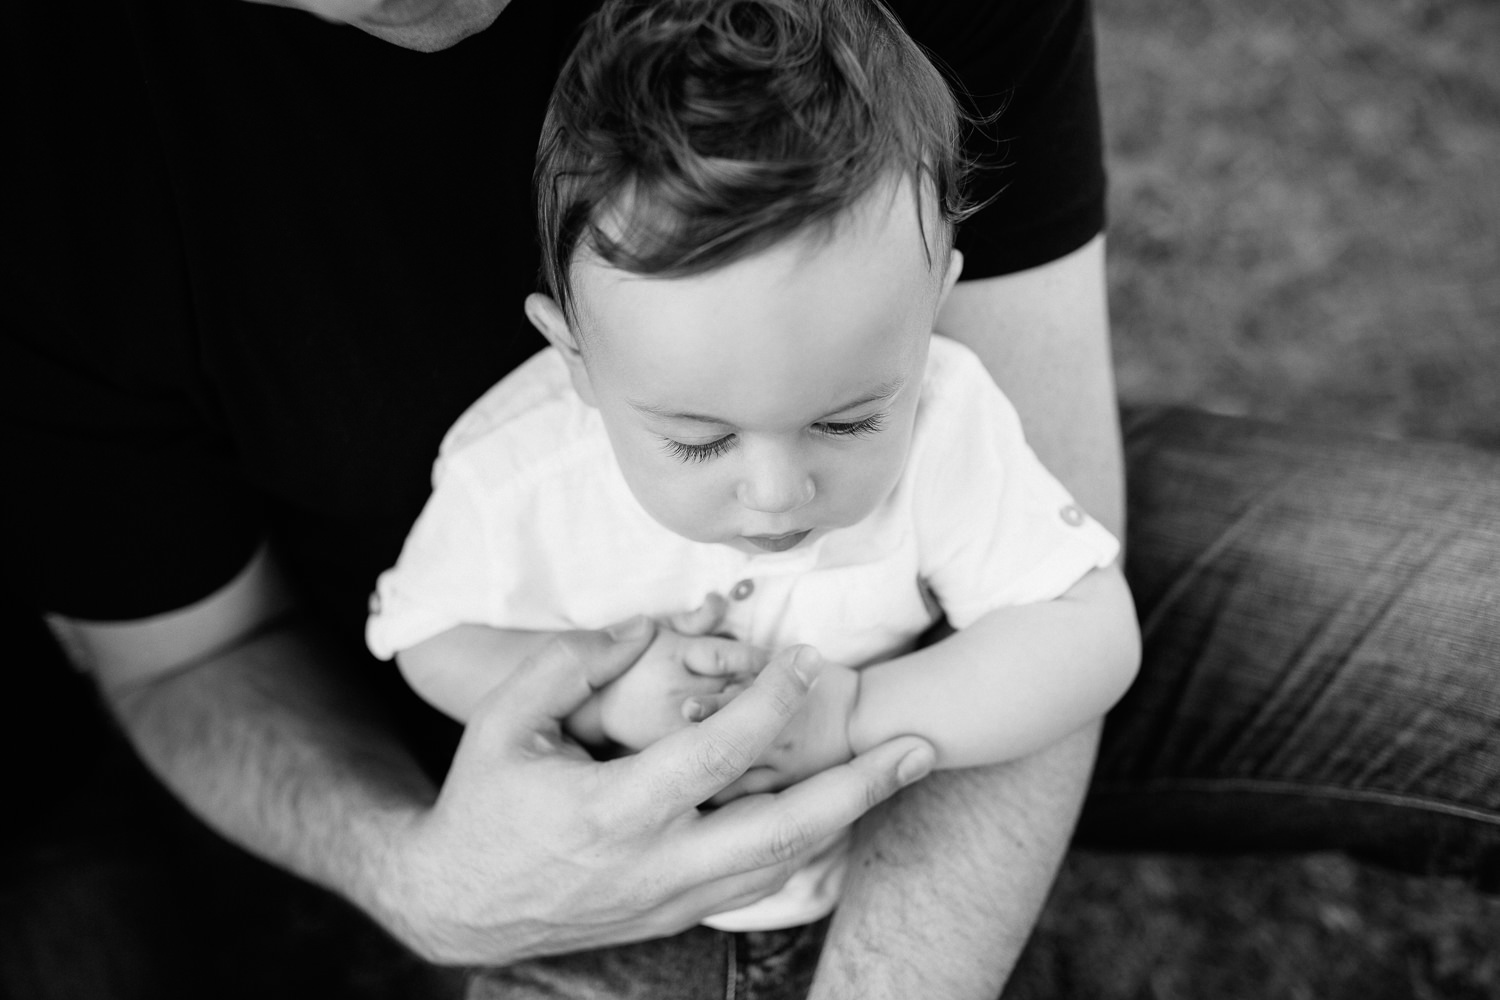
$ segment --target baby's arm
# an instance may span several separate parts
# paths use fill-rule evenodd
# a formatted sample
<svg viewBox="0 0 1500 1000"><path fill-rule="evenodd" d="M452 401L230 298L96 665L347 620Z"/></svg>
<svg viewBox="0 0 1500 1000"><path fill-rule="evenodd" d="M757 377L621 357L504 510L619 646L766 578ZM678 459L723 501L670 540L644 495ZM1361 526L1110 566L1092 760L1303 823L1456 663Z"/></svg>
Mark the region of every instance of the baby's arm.
<svg viewBox="0 0 1500 1000"><path fill-rule="evenodd" d="M570 734L591 747L611 743L633 750L642 748L671 731L707 714L692 712L697 700L729 696L765 665L766 652L732 640L702 633L717 625L717 616L704 617L702 611L656 623L644 618L631 620L643 628L656 628L656 638L626 674L600 690L566 723ZM395 654L397 662L408 684L427 702L457 720L466 722L481 699L507 676L513 667L559 633L502 629L462 624ZM611 629L612 633L631 626L629 621Z"/></svg>
<svg viewBox="0 0 1500 1000"><path fill-rule="evenodd" d="M938 751L938 767L953 768L1003 762L1024 757L1061 739L1102 716L1125 693L1136 675L1140 659L1140 638L1131 597L1118 565L1091 571L1063 595L1050 601L995 609L944 640L904 656L862 670L848 732L851 751L856 754L898 734L918 734L930 740Z"/></svg>
<svg viewBox="0 0 1500 1000"><path fill-rule="evenodd" d="M467 723L475 708L488 692L507 678L513 669L558 633L502 629L478 625L458 625L396 653L395 660L408 685L430 705L459 722Z"/></svg>
<svg viewBox="0 0 1500 1000"><path fill-rule="evenodd" d="M1140 656L1140 641L1131 596L1117 566L1094 570L1055 600L996 609L940 642L892 660L858 670L822 660L809 648L799 651L797 664L816 676L808 701L754 768L716 800L722 802L742 794L774 790L835 765L898 734L922 735L938 750L937 767L958 768L1020 759L1061 739L1102 716L1122 696L1135 676Z"/></svg>

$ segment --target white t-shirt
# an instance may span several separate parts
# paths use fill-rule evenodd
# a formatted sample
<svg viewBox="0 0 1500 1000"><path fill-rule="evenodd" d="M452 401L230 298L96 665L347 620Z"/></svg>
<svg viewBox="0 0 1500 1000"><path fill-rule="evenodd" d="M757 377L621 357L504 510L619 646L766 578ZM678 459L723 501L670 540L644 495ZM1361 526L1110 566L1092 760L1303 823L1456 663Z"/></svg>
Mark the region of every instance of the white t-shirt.
<svg viewBox="0 0 1500 1000"><path fill-rule="evenodd" d="M904 652L941 613L959 630L995 608L1054 600L1090 571L1113 563L1120 547L1111 534L1081 510L1025 444L1018 416L971 351L946 337L933 336L907 464L893 493L864 522L824 534L784 553L746 554L726 546L693 542L660 527L636 502L619 470L598 412L577 398L560 355L550 348L528 360L478 400L446 434L433 472L434 492L407 539L396 566L379 576L367 629L367 644L382 659L462 623L530 630L596 629L640 613L661 616L696 608L711 591L730 597L725 632L768 649L807 642L829 660L859 666ZM821 918L837 903L843 849L836 847L771 898L706 922L731 931L793 926Z"/></svg>

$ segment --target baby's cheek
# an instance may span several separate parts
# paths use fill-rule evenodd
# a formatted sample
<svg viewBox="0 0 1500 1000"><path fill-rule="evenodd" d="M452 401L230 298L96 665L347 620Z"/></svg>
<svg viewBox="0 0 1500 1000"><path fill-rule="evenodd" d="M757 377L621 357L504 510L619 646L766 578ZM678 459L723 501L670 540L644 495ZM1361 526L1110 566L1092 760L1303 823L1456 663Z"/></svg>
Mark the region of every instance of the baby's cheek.
<svg viewBox="0 0 1500 1000"><path fill-rule="evenodd" d="M899 481L906 454L905 446L886 445L876 451L858 457L864 459L849 464L843 471L843 482L835 499L841 525L848 526L865 519L890 496Z"/></svg>
<svg viewBox="0 0 1500 1000"><path fill-rule="evenodd" d="M700 542L720 542L718 527L720 505L716 503L712 486L707 483L684 482L680 476L673 474L646 484L635 490L637 499L649 515L665 528L683 537Z"/></svg>

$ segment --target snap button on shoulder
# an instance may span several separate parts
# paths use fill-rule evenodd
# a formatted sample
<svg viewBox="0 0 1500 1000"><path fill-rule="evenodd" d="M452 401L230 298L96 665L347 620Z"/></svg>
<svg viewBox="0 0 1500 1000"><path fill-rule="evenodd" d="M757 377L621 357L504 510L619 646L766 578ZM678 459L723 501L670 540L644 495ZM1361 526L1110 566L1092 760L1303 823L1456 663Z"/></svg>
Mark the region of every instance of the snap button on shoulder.
<svg viewBox="0 0 1500 1000"><path fill-rule="evenodd" d="M730 592L730 596L735 600L744 600L753 594L754 590L754 582L747 578L740 581L734 585Z"/></svg>
<svg viewBox="0 0 1500 1000"><path fill-rule="evenodd" d="M1062 507L1059 512L1062 519L1065 523L1071 526L1077 526L1082 525L1085 519L1085 515L1081 509L1074 505L1070 504Z"/></svg>

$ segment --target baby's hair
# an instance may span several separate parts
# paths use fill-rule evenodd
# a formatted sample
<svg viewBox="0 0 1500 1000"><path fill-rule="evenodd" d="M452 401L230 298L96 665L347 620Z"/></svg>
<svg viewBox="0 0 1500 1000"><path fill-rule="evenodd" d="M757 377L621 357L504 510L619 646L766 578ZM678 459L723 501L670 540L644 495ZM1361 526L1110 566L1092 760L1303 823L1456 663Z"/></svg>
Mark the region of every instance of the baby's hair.
<svg viewBox="0 0 1500 1000"><path fill-rule="evenodd" d="M888 177L911 177L920 215L925 191L934 192L946 235L970 210L962 191L966 164L961 151L962 114L943 76L879 0L610 0L590 19L557 81L542 131L535 176L543 289L572 314L569 268L576 251L587 248L613 268L668 278L698 274L748 256L812 225L829 226Z"/></svg>

